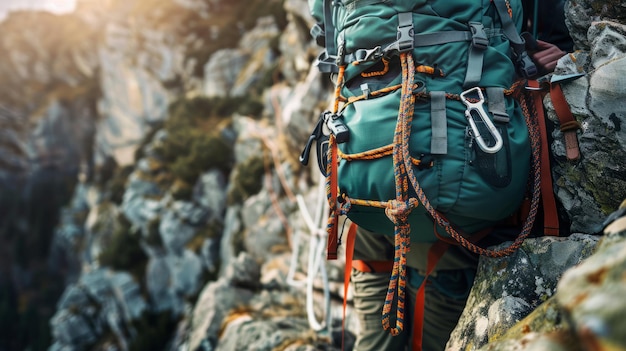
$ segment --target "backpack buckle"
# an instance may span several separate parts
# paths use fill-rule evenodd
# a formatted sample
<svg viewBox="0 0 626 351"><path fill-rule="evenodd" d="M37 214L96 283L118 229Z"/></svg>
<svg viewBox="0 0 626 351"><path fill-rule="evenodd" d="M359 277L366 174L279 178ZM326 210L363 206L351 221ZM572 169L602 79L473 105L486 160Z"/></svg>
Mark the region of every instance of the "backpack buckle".
<svg viewBox="0 0 626 351"><path fill-rule="evenodd" d="M483 24L479 22L470 22L468 23L472 38L472 46L478 49L486 49L489 44L489 40L485 30Z"/></svg>
<svg viewBox="0 0 626 351"><path fill-rule="evenodd" d="M384 56L383 54L381 46L377 46L371 49L360 49L355 51L354 55L354 63L358 63L371 61L375 61Z"/></svg>
<svg viewBox="0 0 626 351"><path fill-rule="evenodd" d="M398 51L401 52L411 51L414 46L414 30L413 25L411 22L409 25L403 26L398 26L397 39Z"/></svg>
<svg viewBox="0 0 626 351"><path fill-rule="evenodd" d="M337 59L335 56L331 56L325 49L318 56L315 62L315 64L320 72L325 73L337 73L338 71Z"/></svg>
<svg viewBox="0 0 626 351"><path fill-rule="evenodd" d="M525 51L522 54L518 56L517 61L517 66L518 72L522 77L526 78L530 78L536 76L539 72L535 64Z"/></svg>
<svg viewBox="0 0 626 351"><path fill-rule="evenodd" d="M396 41L384 49L384 52L393 54L394 50L400 53L407 52L413 50L414 46L414 37L413 14L410 12L404 12L398 14L398 19L399 23L397 29L397 37Z"/></svg>
<svg viewBox="0 0 626 351"><path fill-rule="evenodd" d="M350 138L350 132L346 124L342 120L342 116L326 111L323 115L324 120L331 134L334 135L337 144L346 143Z"/></svg>
<svg viewBox="0 0 626 351"><path fill-rule="evenodd" d="M467 108L465 112L465 115L479 148L486 153L495 154L503 147L503 141L502 137L493 123L483 108L484 98L482 91L478 86L465 91L460 94L460 98ZM487 129L494 143L492 146L489 146L483 137L477 124L474 116L478 116L478 121L484 124L483 129ZM478 96L478 101L474 102L470 101L466 95L474 93Z"/></svg>

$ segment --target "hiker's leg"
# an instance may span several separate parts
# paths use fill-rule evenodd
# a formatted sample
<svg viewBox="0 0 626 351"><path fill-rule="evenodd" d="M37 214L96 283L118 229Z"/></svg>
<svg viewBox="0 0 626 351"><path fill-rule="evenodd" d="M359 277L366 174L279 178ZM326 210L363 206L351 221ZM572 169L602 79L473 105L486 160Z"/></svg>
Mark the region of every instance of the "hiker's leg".
<svg viewBox="0 0 626 351"><path fill-rule="evenodd" d="M389 237L372 233L359 227L356 237L354 255L354 259L362 261L363 267L352 269L351 281L354 289L354 308L359 320L360 327L357 335L354 350L356 351L383 350L404 350L407 344L409 331L394 337L382 328L382 311L389 283L391 269L388 267L384 268L384 262L392 263L394 250Z"/></svg>
<svg viewBox="0 0 626 351"><path fill-rule="evenodd" d="M444 350L450 334L457 324L463 311L472 286L478 260L476 255L458 246L451 246L436 264L435 270L430 276L426 286L426 294L424 304L424 319L421 324L423 337L422 347L424 351L437 351ZM415 307L415 295L417 290L423 282L426 269L426 258L432 245L428 244L415 243L411 248L408 258L410 266L408 272L409 290L411 294L411 313ZM415 324L414 317L412 313L412 320Z"/></svg>
<svg viewBox="0 0 626 351"><path fill-rule="evenodd" d="M426 287L426 294L424 306L423 337L423 341L422 346L424 351L435 351L444 350L452 331L456 326L463 311L472 286L475 272L472 268L467 269L449 270L443 270L437 271L434 277L429 277ZM423 280L423 275L414 269L409 269L409 280L411 290L417 289Z"/></svg>
<svg viewBox="0 0 626 351"><path fill-rule="evenodd" d="M406 331L397 336L392 336L389 332L384 330L382 326L382 310L386 295L389 281L389 273L380 273L362 272L355 269L352 272L352 282L354 289L354 308L358 316L360 327L356 339L354 350L359 351L389 350L391 351L400 350L405 350L408 340L408 335L410 331Z"/></svg>

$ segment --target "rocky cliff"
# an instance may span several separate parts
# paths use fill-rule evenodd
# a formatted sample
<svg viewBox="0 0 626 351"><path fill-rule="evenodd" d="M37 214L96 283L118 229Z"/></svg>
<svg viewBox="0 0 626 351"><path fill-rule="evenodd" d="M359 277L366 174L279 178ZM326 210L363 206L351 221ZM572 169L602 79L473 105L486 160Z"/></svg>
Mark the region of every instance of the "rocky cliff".
<svg viewBox="0 0 626 351"><path fill-rule="evenodd" d="M343 288L343 261L324 261L325 239L321 226L325 198L316 166L302 167L296 160L320 112L329 104L330 82L311 65L318 51L308 32L313 23L304 0L235 3L217 0L111 0L99 2L80 0L76 13L60 16L36 12L13 13L0 26L0 51L5 60L0 67L0 174L2 227L0 234L0 321L20 321L0 324L0 349L101 350L326 350L340 349ZM449 344L450 349L517 349L545 343L572 350L563 340L594 350L625 349L624 329L619 322L623 227L613 227L598 246L603 222L626 197L625 174L626 136L620 126L626 115L623 103L624 46L623 8L608 2L569 2L566 15L578 50L560 60L557 73L583 72L585 76L562 87L582 130L578 134L583 157L577 162L565 161L560 129L552 131L553 177L563 216L569 224L570 237L530 239L513 257L483 260L468 306ZM351 333L359 328L348 307L346 324L348 347ZM555 120L550 101L546 98L550 118ZM617 308L608 311L603 301Z"/></svg>

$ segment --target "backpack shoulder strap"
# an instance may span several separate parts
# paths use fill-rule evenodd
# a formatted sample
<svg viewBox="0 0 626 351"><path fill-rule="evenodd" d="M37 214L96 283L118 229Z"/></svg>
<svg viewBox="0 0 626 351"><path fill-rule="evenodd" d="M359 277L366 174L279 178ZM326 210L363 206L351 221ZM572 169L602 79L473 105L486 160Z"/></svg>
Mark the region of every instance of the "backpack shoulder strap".
<svg viewBox="0 0 626 351"><path fill-rule="evenodd" d="M528 78L536 76L538 72L537 67L527 53L525 46L525 40L520 36L513 20L509 14L509 11L505 0L492 0L496 9L502 25L504 34L509 40L514 53L515 64L519 75L525 78Z"/></svg>
<svg viewBox="0 0 626 351"><path fill-rule="evenodd" d="M320 72L327 73L338 73L338 67L336 62L337 50L337 46L335 41L336 29L334 22L334 0L323 0L323 21L324 45L324 49L319 55L316 63Z"/></svg>

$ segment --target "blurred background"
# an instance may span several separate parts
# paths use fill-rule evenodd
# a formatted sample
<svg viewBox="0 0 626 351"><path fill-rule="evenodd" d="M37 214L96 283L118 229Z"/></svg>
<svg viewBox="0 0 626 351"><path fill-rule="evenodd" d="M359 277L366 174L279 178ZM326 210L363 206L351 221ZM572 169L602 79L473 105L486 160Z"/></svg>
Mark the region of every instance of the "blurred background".
<svg viewBox="0 0 626 351"><path fill-rule="evenodd" d="M297 160L321 112L328 108L333 84L312 65L320 50L308 32L314 23L306 0L0 0L0 351L157 350L257 350L304 351L341 349L343 261L325 261L324 213L325 191L313 154L306 168ZM556 194L573 233L593 234L626 195L626 129L621 128L626 112L624 107L626 59L623 27L625 7L607 0L567 2L566 19L577 49L556 66L559 73L588 72L585 76L562 88L585 132L578 137L583 158L577 163L565 161L560 128L552 130L553 174ZM547 340L609 340L610 345L626 345L624 327L605 328L623 320L623 263L610 251L605 262L616 263L615 274L606 274L610 289L598 285L598 291L588 292L590 278L563 288L561 294L572 294L579 305L555 303L559 274L591 253L595 240L585 236L539 240L533 250L542 258L522 260L523 267L534 261L540 269L519 269L515 280L525 289L504 293L527 306L518 316L508 307L480 310L480 302L502 299L502 291L481 292L455 339L460 350L485 345L545 301L548 307L535 313ZM348 303L345 350L350 350L358 324ZM475 321L488 320L498 335L476 334ZM485 274L483 286L497 286L498 274ZM526 326L522 335L513 335L513 346L525 345ZM558 123L549 102L547 120ZM513 258L493 267L517 266ZM605 298L604 291L615 291L613 299ZM606 301L607 311L593 301ZM590 308L580 296L589 296Z"/></svg>

